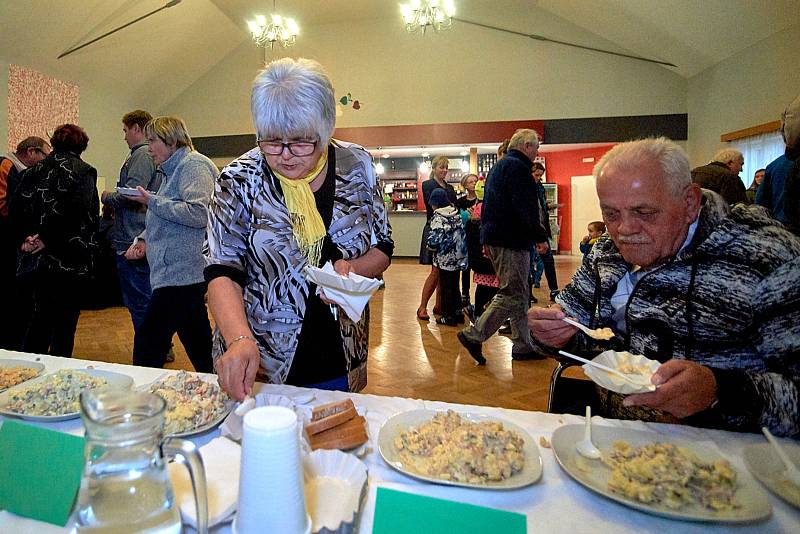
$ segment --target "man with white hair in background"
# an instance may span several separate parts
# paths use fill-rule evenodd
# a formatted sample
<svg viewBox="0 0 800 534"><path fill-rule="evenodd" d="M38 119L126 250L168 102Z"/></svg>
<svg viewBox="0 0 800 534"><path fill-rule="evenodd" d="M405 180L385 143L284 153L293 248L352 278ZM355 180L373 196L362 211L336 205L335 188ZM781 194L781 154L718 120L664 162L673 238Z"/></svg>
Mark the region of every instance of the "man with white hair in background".
<svg viewBox="0 0 800 534"><path fill-rule="evenodd" d="M529 304L530 286L528 277L530 268L530 252L534 242L538 253L544 254L549 250L548 237L540 222L538 192L532 176L533 159L538 155L539 141L537 133L530 129L519 129L511 138L506 155L493 166L486 181L481 218L481 241L485 255L490 258L499 281L499 288L487 309L481 314L476 323L456 333L460 342L481 366L486 362L482 352L482 343L497 332L506 320L510 318L512 349L512 358L517 361L543 357L534 351L526 323L526 312Z"/></svg>
<svg viewBox="0 0 800 534"><path fill-rule="evenodd" d="M709 164L691 170L692 181L702 188L711 190L721 195L729 204L742 203L748 203L745 186L739 176L744 164L744 159L741 151L731 148L725 148L717 152Z"/></svg>
<svg viewBox="0 0 800 534"><path fill-rule="evenodd" d="M553 308L532 308L527 319L534 341L541 353L553 355L561 348L591 356L610 347L663 362L652 378L656 391L624 397L600 388L593 390L595 404L605 416L666 421L676 418L693 425L756 432L763 426L782 436L800 437L800 252L800 241L769 217L761 207L738 204L732 207L722 197L691 182L688 159L680 147L664 138L626 142L613 147L595 166L596 188L608 234L600 238L567 287L559 295ZM616 337L610 342L596 342L562 321L569 316L592 328L611 327Z"/></svg>

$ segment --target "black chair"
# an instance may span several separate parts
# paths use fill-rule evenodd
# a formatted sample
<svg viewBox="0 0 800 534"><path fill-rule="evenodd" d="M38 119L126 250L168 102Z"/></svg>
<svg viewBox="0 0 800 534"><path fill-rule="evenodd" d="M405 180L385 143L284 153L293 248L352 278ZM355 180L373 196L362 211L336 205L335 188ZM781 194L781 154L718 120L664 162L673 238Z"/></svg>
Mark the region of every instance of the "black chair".
<svg viewBox="0 0 800 534"><path fill-rule="evenodd" d="M548 413L566 413L578 415L584 415L586 405L590 405L594 412L598 406L595 385L592 381L578 378L562 377L563 372L568 368L580 364L566 357L554 356L557 364L551 375L547 409Z"/></svg>

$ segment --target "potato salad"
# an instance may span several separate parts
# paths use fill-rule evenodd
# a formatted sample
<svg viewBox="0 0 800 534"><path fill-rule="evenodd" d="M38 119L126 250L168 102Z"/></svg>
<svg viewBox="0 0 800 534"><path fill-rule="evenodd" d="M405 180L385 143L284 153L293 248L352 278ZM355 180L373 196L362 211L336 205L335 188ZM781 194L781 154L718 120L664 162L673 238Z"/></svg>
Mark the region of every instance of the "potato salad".
<svg viewBox="0 0 800 534"><path fill-rule="evenodd" d="M182 371L155 382L149 387L149 391L162 397L166 402L165 427L164 431L166 435L170 435L190 431L203 426L217 419L227 411L226 403L229 399L216 383L208 382L195 375Z"/></svg>
<svg viewBox="0 0 800 534"><path fill-rule="evenodd" d="M603 462L612 469L608 484L609 490L643 503L661 504L671 509L678 509L692 505L699 505L707 509L718 511L729 510L740 507L733 497L737 487L737 473L725 459L718 459L711 463L700 460L696 455L684 448L669 443L657 443L640 447L631 447L626 441L616 441L609 455L604 455Z"/></svg>
<svg viewBox="0 0 800 534"><path fill-rule="evenodd" d="M8 368L0 368L0 391L19 384L36 376L39 371L33 368L19 367L12 367Z"/></svg>
<svg viewBox="0 0 800 534"><path fill-rule="evenodd" d="M46 416L54 416L80 412L80 392L86 389L93 389L107 385L106 379L93 377L84 372L73 370L61 370L43 378L42 380L26 386L22 386L17 390L10 392L9 401L5 408L9 411L25 415Z"/></svg>
<svg viewBox="0 0 800 534"><path fill-rule="evenodd" d="M495 421L472 422L462 418L458 413L448 409L447 413L438 413L430 421L401 433L395 439L394 444L401 458L411 470L423 475L441 479L476 484L503 481L524 468L524 440L515 432L504 429L503 424Z"/></svg>

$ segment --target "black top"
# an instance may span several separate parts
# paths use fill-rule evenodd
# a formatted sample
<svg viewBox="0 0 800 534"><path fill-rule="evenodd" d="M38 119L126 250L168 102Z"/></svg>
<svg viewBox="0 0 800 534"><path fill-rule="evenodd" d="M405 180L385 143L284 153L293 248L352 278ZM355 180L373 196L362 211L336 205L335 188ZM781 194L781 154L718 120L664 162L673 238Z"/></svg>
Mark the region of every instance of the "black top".
<svg viewBox="0 0 800 534"><path fill-rule="evenodd" d="M338 378L347 374L346 362L338 319L333 316L330 306L324 303L316 293L317 286L309 283L309 295L306 301L306 308L296 350L289 373L286 380L287 384L299 386L320 383ZM335 150L329 150L327 175L321 187L314 194L317 209L327 230L332 222L335 187ZM333 243L330 236L326 233L319 266L323 265L328 261L334 262L342 257L342 253Z"/></svg>
<svg viewBox="0 0 800 534"><path fill-rule="evenodd" d="M42 271L88 275L93 272L93 260L98 249L97 238L99 211L99 198L96 187L97 171L73 152L54 149L48 156L19 175L17 183L12 185L13 193L9 198L9 219L15 246L19 246L27 236L38 234L45 247L40 253L18 253L17 274Z"/></svg>
<svg viewBox="0 0 800 534"><path fill-rule="evenodd" d="M537 185L532 177L532 162L525 154L513 148L499 161L492 168L486 182L481 218L481 240L483 244L518 250L528 250L535 243L542 243L547 241L546 233L540 222Z"/></svg>
<svg viewBox="0 0 800 534"><path fill-rule="evenodd" d="M445 181L444 186L440 185L434 178L431 178L422 183L423 198L426 209L427 221L431 220L434 209L430 206L429 201L431 194L435 189L440 188L444 190L447 194L448 199L451 204L455 205L457 201L457 197L454 187Z"/></svg>
<svg viewBox="0 0 800 534"><path fill-rule="evenodd" d="M459 209L466 210L474 206L479 202L477 196L472 199L468 199L467 194L457 199L456 205Z"/></svg>

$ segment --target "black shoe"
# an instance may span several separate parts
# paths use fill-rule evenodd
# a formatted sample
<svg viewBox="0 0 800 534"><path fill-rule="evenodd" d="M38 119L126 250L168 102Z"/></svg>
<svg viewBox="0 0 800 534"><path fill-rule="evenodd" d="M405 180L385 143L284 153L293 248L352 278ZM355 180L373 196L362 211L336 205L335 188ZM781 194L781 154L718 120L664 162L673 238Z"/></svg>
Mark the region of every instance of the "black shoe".
<svg viewBox="0 0 800 534"><path fill-rule="evenodd" d="M518 361L533 360L539 360L546 359L547 356L539 354L535 352L530 352L526 353L512 353L512 360Z"/></svg>
<svg viewBox="0 0 800 534"><path fill-rule="evenodd" d="M480 365L485 365L486 361L482 354L482 348L480 343L474 343L468 340L463 333L463 331L460 331L456 334L459 341L468 351L471 357Z"/></svg>
<svg viewBox="0 0 800 534"><path fill-rule="evenodd" d="M558 294L559 294L559 290L551 290L550 293L550 300L551 302L555 302L555 299Z"/></svg>
<svg viewBox="0 0 800 534"><path fill-rule="evenodd" d="M463 316L459 318L459 317L446 317L442 316L435 320L436 324L448 326L456 326L459 322L460 318L460 324L463 324L464 321Z"/></svg>

